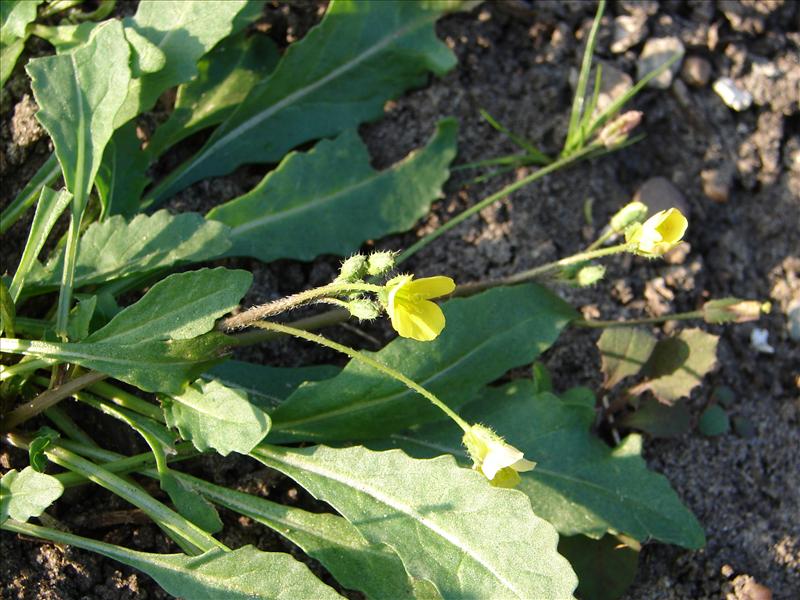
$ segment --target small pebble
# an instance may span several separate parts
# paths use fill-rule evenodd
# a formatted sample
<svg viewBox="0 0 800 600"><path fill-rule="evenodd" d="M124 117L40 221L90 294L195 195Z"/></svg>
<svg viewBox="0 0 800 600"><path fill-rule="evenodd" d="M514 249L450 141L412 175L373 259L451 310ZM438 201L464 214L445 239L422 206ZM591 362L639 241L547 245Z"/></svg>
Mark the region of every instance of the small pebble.
<svg viewBox="0 0 800 600"><path fill-rule="evenodd" d="M651 38L645 44L637 62L637 79L641 80L649 73L660 67L668 61L677 53L682 57L685 51L683 43L676 37L666 37L662 38ZM675 74L679 71L681 64L680 58L673 63L671 67L650 81L648 85L660 89L669 89Z"/></svg>
<svg viewBox="0 0 800 600"><path fill-rule="evenodd" d="M601 72L602 77L595 111L597 115L604 110L629 91L633 86L633 80L628 74L608 63L603 62Z"/></svg>
<svg viewBox="0 0 800 600"><path fill-rule="evenodd" d="M647 15L641 13L633 15L623 15L618 17L614 20L613 39L610 48L613 53L623 53L643 40L648 35L648 29L646 23L647 19Z"/></svg>
<svg viewBox="0 0 800 600"><path fill-rule="evenodd" d="M656 0L619 0L617 3L618 7L632 15L641 15L650 16L655 15L658 11L659 5Z"/></svg>
<svg viewBox="0 0 800 600"><path fill-rule="evenodd" d="M648 207L648 217L660 211L675 207L679 210L688 218L690 217L691 209L680 190L670 181L663 177L655 177L646 181L637 191L634 196L633 200L641 202Z"/></svg>
<svg viewBox="0 0 800 600"><path fill-rule="evenodd" d="M733 182L733 169L728 166L723 166L719 168L708 169L701 171L701 179L704 194L711 200L718 203L727 203L730 198L731 189Z"/></svg>
<svg viewBox="0 0 800 600"><path fill-rule="evenodd" d="M690 85L697 87L703 87L707 85L711 75L711 66L709 62L703 58L695 56L691 56L686 58L683 65L681 74L684 81Z"/></svg>
<svg viewBox="0 0 800 600"><path fill-rule="evenodd" d="M768 337L769 333L766 329L754 328L751 333L750 342L751 340L751 345L757 352L765 354L775 354L775 349L768 342Z"/></svg>
<svg viewBox="0 0 800 600"><path fill-rule="evenodd" d="M752 105L753 97L749 92L738 87L732 79L724 77L715 81L712 88L728 107L738 112L745 111Z"/></svg>
<svg viewBox="0 0 800 600"><path fill-rule="evenodd" d="M787 325L790 338L796 342L800 342L800 299L794 299L789 305L787 311L788 320Z"/></svg>

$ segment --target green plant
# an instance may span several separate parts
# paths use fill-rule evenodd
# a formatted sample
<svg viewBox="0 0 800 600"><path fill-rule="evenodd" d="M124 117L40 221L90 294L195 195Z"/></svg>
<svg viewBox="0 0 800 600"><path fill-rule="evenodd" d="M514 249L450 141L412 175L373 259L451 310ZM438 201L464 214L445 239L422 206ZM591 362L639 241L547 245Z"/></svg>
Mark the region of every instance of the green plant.
<svg viewBox="0 0 800 600"><path fill-rule="evenodd" d="M567 597L578 583L589 590L593 576L585 566L587 553L614 554L628 573L639 543L653 539L697 549L704 543L703 531L663 477L649 471L641 457L641 437L632 433L612 449L590 432L597 404L591 391L575 388L556 394L541 364L532 377L490 386L512 368L532 364L569 324L592 326L535 278L586 286L603 274L593 260L625 252L657 257L680 241L686 226L673 211L646 218L639 207L626 207L610 222L612 234L626 233L625 242L605 247L610 233L575 255L500 279L456 286L446 277L419 279L393 272L406 259L475 212L539 177L626 144L631 118L608 111L596 119L582 106L595 34L590 38L564 151L532 175L475 204L401 253L359 253L365 241L410 229L440 194L456 152L457 123L444 118L428 144L388 170L375 171L354 127L381 116L385 101L455 66L455 56L435 37L433 24L458 2L332 2L321 23L283 53L245 27L260 15L260 2L141 2L132 18L38 28L60 53L27 63L42 123L53 141L55 153L1 218L4 231L34 202L37 210L14 278L1 282L3 396L27 400L2 417L6 441L29 451L30 467L6 473L0 483L0 528L84 548L143 570L172 595L195 598L338 597L337 593L288 554L227 547L214 537L222 528L216 505L239 513L279 532L328 569L340 586L374 597ZM142 553L47 527L46 509L69 487L92 482L121 497L146 513L181 550L174 554ZM339 513L319 515L213 484L176 469L177 463L204 453L245 455L287 475ZM227 257L311 260L322 254L349 256L334 282L234 314L252 282L249 271L220 268L177 269ZM188 185L253 162L278 164L254 189L203 214L171 214L158 206ZM233 361L231 349L267 341L288 334L342 352L352 359L343 367L280 368ZM59 402L69 397L134 429L150 451L122 457L86 434ZM353 317L369 321L386 314L401 335L374 353L359 351L308 331ZM153 186L146 169L172 146L199 130L212 130L204 146ZM143 149L136 135L135 118L177 85L176 109ZM37 260L58 219L69 208L69 230L43 264ZM337 308L290 324L273 319L296 308L323 303ZM141 476L156 479L164 495L153 497L138 481ZM52 309L37 313L29 299L40 296L52 299ZM644 362L655 345L647 340L634 343ZM122 294L147 290L136 302L121 308ZM53 425L32 430L29 420L41 414ZM61 173L65 189L49 188ZM431 300L453 293L440 308ZM316 141L307 153L292 149ZM631 550L615 552L619 540Z"/></svg>

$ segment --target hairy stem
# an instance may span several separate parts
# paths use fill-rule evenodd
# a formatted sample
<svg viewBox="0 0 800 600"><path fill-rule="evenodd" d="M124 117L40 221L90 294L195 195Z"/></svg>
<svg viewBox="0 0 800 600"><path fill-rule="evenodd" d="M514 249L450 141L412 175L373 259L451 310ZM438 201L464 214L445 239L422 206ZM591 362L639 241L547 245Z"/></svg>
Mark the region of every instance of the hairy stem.
<svg viewBox="0 0 800 600"><path fill-rule="evenodd" d="M338 343L316 334L292 327L266 321L255 323L260 328L290 335L313 342L340 352L377 370L402 383L428 400L444 412L452 419L466 432L471 426L432 393L417 383L396 370L374 359L347 346Z"/></svg>

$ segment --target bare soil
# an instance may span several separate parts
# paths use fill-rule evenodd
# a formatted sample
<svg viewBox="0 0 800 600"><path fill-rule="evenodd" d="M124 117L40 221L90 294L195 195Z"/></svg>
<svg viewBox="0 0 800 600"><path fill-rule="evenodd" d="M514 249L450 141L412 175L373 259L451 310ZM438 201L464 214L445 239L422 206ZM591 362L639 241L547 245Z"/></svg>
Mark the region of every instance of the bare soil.
<svg viewBox="0 0 800 600"><path fill-rule="evenodd" d="M800 297L800 8L789 0L740 1L612 1L601 28L598 58L636 79L636 60L647 38L678 37L690 58L707 60L711 80L698 86L692 72L676 76L669 89L647 89L633 104L646 115L640 128L647 138L632 147L552 175L478 214L415 256L407 267L419 276L446 272L461 282L510 274L577 251L596 235L609 216L655 176L672 182L690 219L687 251L669 261L611 260L606 280L589 290L558 289L590 318L630 318L697 309L706 299L732 296L773 301L773 312L758 323L708 328L720 336L718 367L688 401L695 423L717 385L729 386L736 396L729 413L753 424L751 435L732 433L709 438L694 430L675 439L649 439L644 449L650 467L664 474L705 528L708 546L696 552L656 543L644 544L636 579L626 599L739 598L793 598L800 589L800 389L800 346L789 335L787 312ZM478 115L482 107L513 131L536 142L545 152L556 153L564 136L572 91L569 80L580 60L595 6L590 2L507 0L441 19L437 32L458 55L458 67L445 77L386 105L384 120L360 128L377 167L385 167L427 141L440 117L456 116L460 123L458 164L516 151ZM0 591L8 599L167 598L148 577L95 555L4 534L0 538ZM51 514L74 532L147 551L177 550L137 512L98 489L76 489ZM49 143L32 116L35 111L25 77L16 73L3 96L0 129L1 205L6 205L46 157ZM212 480L315 510L326 510L291 482L247 460L207 459L189 464L189 470ZM245 260L225 262L253 270L256 283L245 301L257 302L331 280L339 260L329 256L311 264L282 260L267 266ZM567 332L544 357L558 389L585 384L599 391L598 331L577 329ZM480 184L468 185L471 173L456 171L430 216L412 233L375 242L378 247L402 248L459 211L528 172L524 169ZM197 184L174 199L171 210L202 210L249 190L267 170L266 166L250 166L228 177ZM319 4L307 2L289 7L269 4L264 29L282 45L302 35L320 16ZM328 352L290 340L242 352L243 359L286 365L342 361ZM303 553L261 526L223 511L224 543ZM611 52L615 17L644 14L649 34L623 53ZM736 113L711 88L711 82L728 76L755 98L751 108ZM135 440L103 419L89 419L87 426L122 451L142 451ZM13 272L30 219L24 219L3 239L3 271ZM197 137L178 148L155 169L162 173L203 142ZM754 327L767 329L774 354L758 353L749 342ZM356 331L339 326L326 332L336 339L371 347ZM3 469L26 464L26 457L4 446L0 459ZM384 326L374 325L364 330L382 342L390 337ZM32 40L27 49L33 55L48 51L45 44ZM591 201L593 222L584 219L586 201ZM703 186L703 171L719 185ZM157 110L148 122L164 118Z"/></svg>

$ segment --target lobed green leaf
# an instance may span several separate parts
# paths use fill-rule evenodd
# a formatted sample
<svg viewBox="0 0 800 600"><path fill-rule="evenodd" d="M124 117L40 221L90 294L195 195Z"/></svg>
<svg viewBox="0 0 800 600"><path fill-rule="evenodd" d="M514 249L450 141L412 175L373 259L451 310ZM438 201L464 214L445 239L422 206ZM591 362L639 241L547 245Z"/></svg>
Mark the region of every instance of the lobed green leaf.
<svg viewBox="0 0 800 600"><path fill-rule="evenodd" d="M427 212L432 201L441 195L442 186L449 176L449 165L456 153L457 124L454 119L445 119L438 124L436 135L426 147L409 155L404 161L387 170L377 172L370 166L368 151L355 130L347 131L334 140L323 140L308 154L292 153L250 192L210 211L207 217L230 225L233 246L227 254L254 257L266 262L281 258L310 260L323 253L345 255L358 249L365 241L408 229Z"/></svg>
<svg viewBox="0 0 800 600"><path fill-rule="evenodd" d="M528 495L536 513L550 522L564 535L582 534L599 538L607 531L622 532L642 542L652 538L690 548L700 548L704 543L703 530L691 512L685 508L664 477L649 471L641 455L641 437L630 435L615 449L610 448L589 432L594 419L594 409L583 404L566 403L550 393L535 394L532 381L519 379L501 388L486 388L479 399L465 406L460 415L469 422L480 422L492 428L537 464L533 471L523 473L518 489ZM434 456L446 452L456 455L465 465L471 462L461 445L460 432L454 430L450 420L424 427L414 433L391 436L394 443L418 456Z"/></svg>
<svg viewBox="0 0 800 600"><path fill-rule="evenodd" d="M0 524L10 518L20 521L25 521L31 517L38 517L49 506L60 497L64 489L60 482L52 476L38 472L29 466L19 472L13 469L5 473L0 480Z"/></svg>
<svg viewBox="0 0 800 600"><path fill-rule="evenodd" d="M441 6L398 0L385 0L381 2L362 2L354 0L335 0L330 5L322 22L297 43L291 45L272 74L257 85L226 121L219 126L201 150L156 187L150 196L153 203L161 202L192 183L207 177L227 174L244 163L275 162L282 158L287 151L306 141L333 135L382 115L384 102L409 88L423 84L428 70L440 75L456 65L456 59L450 50L436 38L433 25L442 12Z"/></svg>
<svg viewBox="0 0 800 600"><path fill-rule="evenodd" d="M527 498L518 491L492 487L484 477L470 470L459 468L451 456L417 461L399 451L373 452L362 447L337 449L318 446L307 448L286 448L262 445L251 453L253 457L291 477L316 497L329 503L352 524L370 543L387 545L398 554L411 577L431 581L444 598L570 598L577 582L568 562L556 552L557 534L551 525L534 514Z"/></svg>

